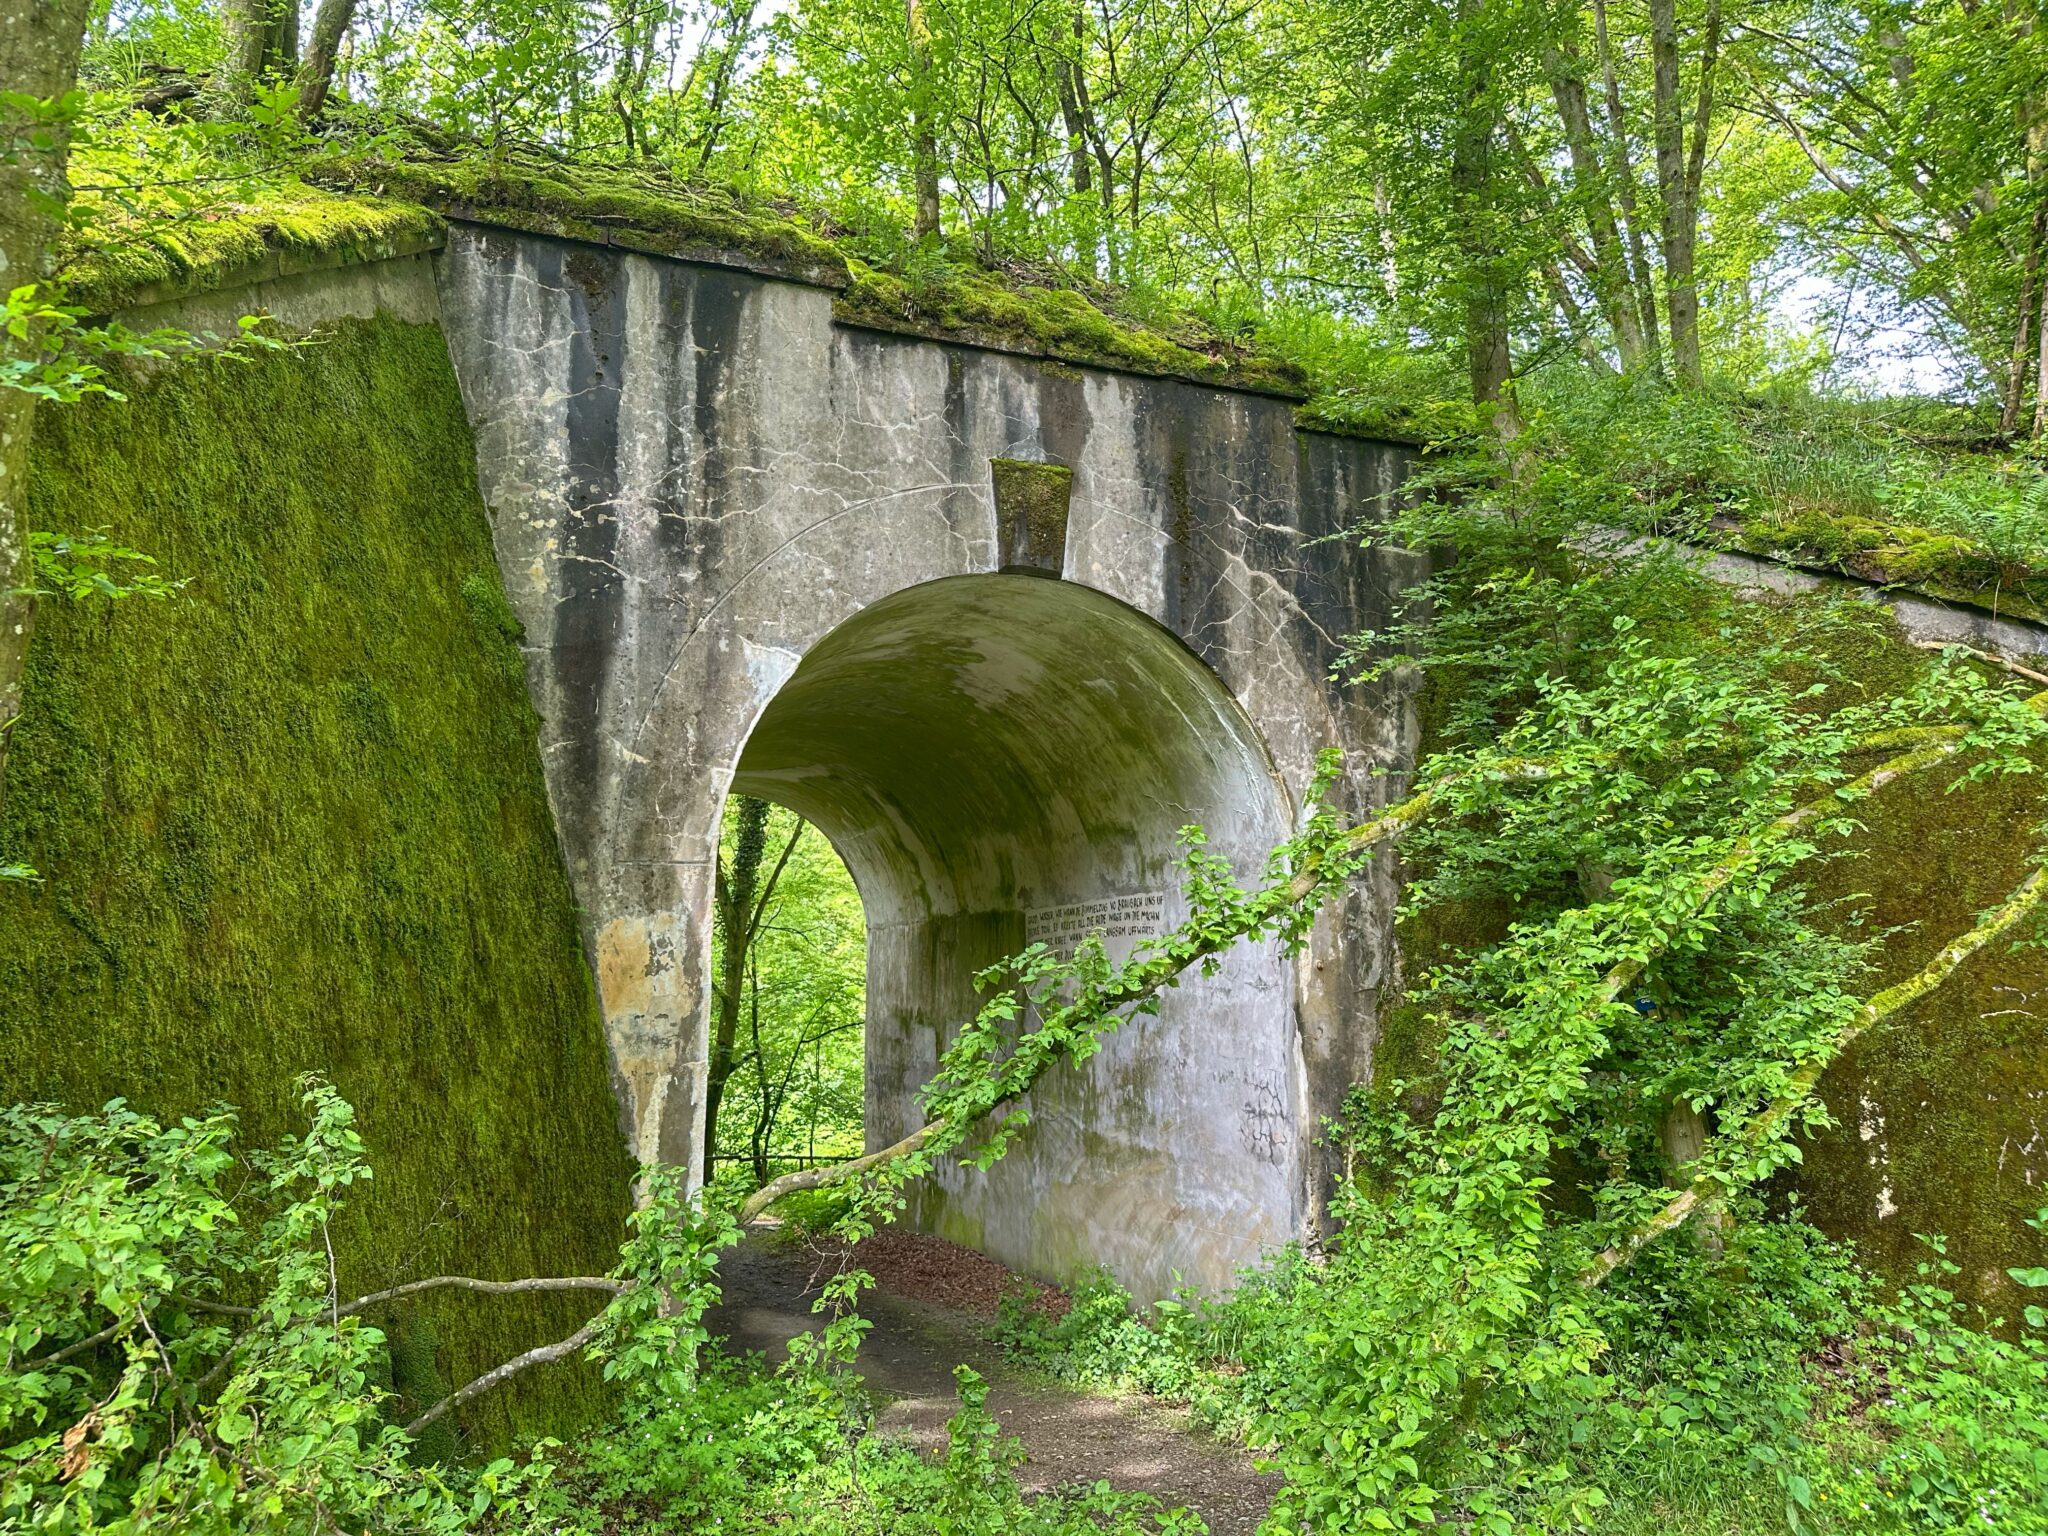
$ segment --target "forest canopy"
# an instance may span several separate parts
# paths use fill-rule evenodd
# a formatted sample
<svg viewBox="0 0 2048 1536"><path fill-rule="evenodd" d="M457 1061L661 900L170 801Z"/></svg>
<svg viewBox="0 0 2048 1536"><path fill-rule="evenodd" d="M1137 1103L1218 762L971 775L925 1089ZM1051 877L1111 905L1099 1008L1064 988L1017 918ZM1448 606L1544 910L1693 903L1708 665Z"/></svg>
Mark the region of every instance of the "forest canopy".
<svg viewBox="0 0 2048 1536"><path fill-rule="evenodd" d="M789 0L652 0L284 5L122 2L93 8L83 56L93 146L110 170L86 179L118 210L154 179L130 157L149 142L143 122L206 124L283 153L294 119L322 145L392 156L467 148L487 157L529 150L721 188L805 214L867 256L929 278L947 260L1040 267L1055 281L1117 284L1128 307L1196 306L1225 326L1259 328L1305 356L1368 340L1384 379L1347 374L1347 388L1450 397L1461 373L1489 407L1518 379L1559 363L1697 388L1710 378L1871 387L1902 382L1987 408L1990 431L2041 430L2044 46L2027 6L1798 3L1319 0Z"/></svg>

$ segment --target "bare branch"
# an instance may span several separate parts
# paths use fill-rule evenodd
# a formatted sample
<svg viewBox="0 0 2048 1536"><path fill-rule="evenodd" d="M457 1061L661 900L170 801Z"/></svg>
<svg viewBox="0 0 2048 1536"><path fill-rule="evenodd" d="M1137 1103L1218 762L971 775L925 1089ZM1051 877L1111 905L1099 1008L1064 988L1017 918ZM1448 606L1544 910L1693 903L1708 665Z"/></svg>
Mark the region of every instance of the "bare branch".
<svg viewBox="0 0 2048 1536"><path fill-rule="evenodd" d="M23 1361L21 1369L34 1370L54 1365L111 1341L129 1327L129 1320L121 1318L100 1331L42 1357Z"/></svg>
<svg viewBox="0 0 2048 1536"><path fill-rule="evenodd" d="M474 1379L438 1402L405 1427L408 1435L417 1436L423 1429L454 1409L460 1407L512 1377L536 1366L559 1360L581 1349L597 1333L598 1319L594 1318L564 1340L527 1351Z"/></svg>
<svg viewBox="0 0 2048 1536"><path fill-rule="evenodd" d="M1917 640L1910 642L1915 648L1931 651L1957 650L2032 682L2048 685L2048 674L2029 668L2003 655L1956 642L1935 640Z"/></svg>
<svg viewBox="0 0 2048 1536"><path fill-rule="evenodd" d="M596 1291L616 1295L628 1288L626 1282L603 1277L583 1276L534 1278L511 1281L493 1281L461 1276L438 1276L410 1282L359 1297L339 1309L339 1317L353 1316L374 1306L437 1289L450 1288L495 1295L571 1291Z"/></svg>

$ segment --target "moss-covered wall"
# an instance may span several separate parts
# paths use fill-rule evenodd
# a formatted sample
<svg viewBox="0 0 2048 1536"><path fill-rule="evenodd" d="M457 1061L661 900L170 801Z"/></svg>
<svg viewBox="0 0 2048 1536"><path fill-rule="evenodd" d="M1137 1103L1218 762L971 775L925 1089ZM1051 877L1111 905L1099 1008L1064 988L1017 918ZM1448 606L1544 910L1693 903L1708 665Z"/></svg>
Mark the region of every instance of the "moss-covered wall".
<svg viewBox="0 0 2048 1536"><path fill-rule="evenodd" d="M2041 1263L2043 1241L2025 1222L2048 1203L2048 948L2000 943L1967 962L1941 989L1857 1043L1824 1077L1821 1091L1837 1126L1805 1143L1803 1166L1784 1185L1824 1230L1855 1242L1868 1263L1889 1276L1906 1280L1926 1253L1915 1234L1941 1234L1961 1271L1954 1288L2010 1317L2022 1298L2003 1272L2008 1265ZM1924 967L1940 945L1965 932L2022 881L2048 818L2048 754L2032 774L1959 785L1961 769L1896 781L1859 809L1867 829L1849 843L1850 858L1816 861L1806 874L1817 903L1837 921L1861 920L1861 932L1886 934L1866 989L1872 993ZM1829 692L1838 701L1905 691L1932 662L1873 614L1871 624L1825 628L1837 676ZM1499 940L1512 914L1468 904L1439 908L1404 921L1399 930L1406 977ZM1374 1059L1375 1080L1410 1082L1417 1107L1430 1103L1440 1031L1425 1007L1389 998ZM1438 677L1421 695L1425 756L1452 701ZM1807 595L1784 604L1780 615L1790 628L1821 596Z"/></svg>
<svg viewBox="0 0 2048 1536"><path fill-rule="evenodd" d="M116 1093L163 1113L225 1101L241 1106L252 1140L294 1129L294 1075L324 1071L356 1106L376 1170L342 1232L346 1289L454 1270L488 1276L602 1272L615 1254L629 1191L599 1022L544 790L512 620L500 590L465 417L439 329L385 318L341 322L314 345L242 365L198 362L155 371L117 401L44 409L37 422L32 508L41 528L110 527L191 584L170 601L42 605L0 816L0 853L33 863L43 882L0 889L0 1095L91 1106ZM576 1325L587 1298L436 1301L406 1313L394 1349L400 1383L416 1398ZM596 1401L594 1372L556 1365L488 1398L465 1427L481 1439L571 1424Z"/></svg>
<svg viewBox="0 0 2048 1536"><path fill-rule="evenodd" d="M1903 1279L1926 1254L1914 1234L1942 1234L1961 1272L1956 1288L2011 1316L2021 1295L2003 1274L2007 1265L2042 1262L2043 1239L2024 1224L2048 1203L2048 950L2029 943L1994 945L1964 965L1939 991L1857 1043L1823 1079L1822 1092L1838 1128L1810 1141L1796 1184L1820 1226L1853 1239L1878 1268ZM1888 985L1925 966L1941 944L1965 932L2024 879L2048 815L2048 760L2037 760L2035 773L1961 785L1961 770L1924 773L1881 791L1860 814L1868 829L1850 842L1851 857L1816 866L1813 882L1816 897L1864 914L1867 932L1887 934L1871 989ZM1900 690L1928 657L1881 633L1838 655L1853 687Z"/></svg>

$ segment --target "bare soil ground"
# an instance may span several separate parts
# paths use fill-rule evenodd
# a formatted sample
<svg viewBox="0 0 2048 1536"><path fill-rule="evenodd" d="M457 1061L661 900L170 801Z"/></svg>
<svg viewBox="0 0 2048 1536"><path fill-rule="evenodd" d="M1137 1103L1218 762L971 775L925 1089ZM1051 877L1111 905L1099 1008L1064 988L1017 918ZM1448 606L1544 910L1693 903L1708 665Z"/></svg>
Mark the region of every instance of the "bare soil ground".
<svg viewBox="0 0 2048 1536"><path fill-rule="evenodd" d="M864 1299L863 1312L875 1325L864 1340L858 1366L882 1401L881 1427L905 1436L928 1453L944 1447L944 1424L957 1407L952 1367L966 1363L990 1382L989 1408L1029 1454L1018 1475L1029 1492L1105 1480L1119 1490L1142 1491L1201 1514L1214 1536L1252 1536L1278 1486L1278 1478L1256 1472L1249 1454L1206 1433L1178 1411L1159 1404L1081 1394L1009 1362L986 1334L1004 1290L1027 1285L1048 1310L1064 1305L1059 1293L1026 1281L980 1254L934 1238L887 1230L859 1246L852 1261L875 1275L879 1286ZM810 1310L820 1282L842 1265L844 1245L806 1244L777 1232L756 1229L721 1265L723 1301L706 1322L735 1352L758 1351L777 1363L795 1332L820 1326Z"/></svg>

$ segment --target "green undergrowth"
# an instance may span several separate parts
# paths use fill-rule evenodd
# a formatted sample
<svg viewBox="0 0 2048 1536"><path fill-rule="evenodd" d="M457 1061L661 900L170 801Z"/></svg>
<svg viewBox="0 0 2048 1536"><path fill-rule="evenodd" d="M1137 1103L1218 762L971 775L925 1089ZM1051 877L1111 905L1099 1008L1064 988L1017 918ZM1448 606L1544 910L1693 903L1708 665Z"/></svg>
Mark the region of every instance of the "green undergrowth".
<svg viewBox="0 0 2048 1536"><path fill-rule="evenodd" d="M987 1386L972 1369L957 1367L959 1405L947 1423L944 1447L929 1458L904 1439L875 1432L872 1406L859 1380L802 1357L772 1372L756 1356L740 1361L711 1354L691 1393L566 1452L562 1471L542 1512L551 1530L575 1532L802 1532L825 1536L1196 1536L1205 1526L1185 1510L1168 1510L1150 1496L1112 1491L1106 1482L1026 1496L1014 1476L1025 1454L986 1408Z"/></svg>
<svg viewBox="0 0 2048 1536"><path fill-rule="evenodd" d="M1967 513L1948 529L1880 518L1838 514L1810 508L1790 513L1769 512L1740 519L1722 529L1728 547L1834 571L1883 586L1909 586L1937 597L1971 604L2013 617L2048 622L2048 511L2044 511L2038 549L2021 550L2015 558L2000 560L1995 546L1956 527L1968 528Z"/></svg>
<svg viewBox="0 0 2048 1536"><path fill-rule="evenodd" d="M1822 1229L1855 1246L1877 1271L1903 1282L1923 1257L1916 1234L1944 1232L1961 1295L2011 1314L2022 1300L2005 1273L2031 1242L2025 1224L2040 1202L2027 1174L2048 1079L2034 998L2048 993L2048 948L2028 943L1964 968L1939 990L1852 1047L1820 1082L1833 1126L1803 1138L1803 1162L1782 1179ZM1845 858L1815 861L1806 873L1821 922L1843 936L1877 936L1870 990L1906 979L2024 878L2048 813L2048 759L2036 751L2034 772L1986 778L1943 769L1903 778L1862 809ZM1817 709L1857 704L1908 691L1936 665L1935 657L1911 645L1881 608L1818 593L1771 601L1741 597L1674 564L1655 593L1668 641L1684 649L1801 647L1821 658L1795 672L1800 685L1822 685ZM1405 984L1498 943L1521 914L1501 902L1456 901L1404 912L1397 929ZM1426 1105L1435 1091L1443 1018L1425 1002L1391 987L1383 991L1373 1076L1382 1086L1400 1082L1413 1105ZM1477 673L1433 668L1418 694L1423 756L1477 728Z"/></svg>
<svg viewBox="0 0 2048 1536"><path fill-rule="evenodd" d="M1938 1239L1927 1244L1913 1280L1891 1293L1857 1265L1852 1252L1798 1219L1772 1221L1747 1202L1743 1220L1717 1251L1692 1241L1670 1245L1598 1300L1608 1345L1594 1371L1532 1394L1486 1384L1467 1396L1465 1421L1478 1440L1474 1474L1510 1457L1545 1460L1564 1483L1598 1490L1561 1523L1513 1524L1512 1529L1578 1530L1598 1536L1806 1536L2048 1529L2048 1335L2035 1305L2017 1342L1984 1330L2000 1321L1959 1302L1946 1288L1957 1272ZM1065 1316L1050 1318L1020 1296L1005 1299L996 1333L1010 1355L1085 1391L1144 1394L1189 1406L1202 1423L1257 1450L1288 1434L1343 1320L1328 1269L1344 1265L1342 1235L1329 1262L1290 1250L1241 1276L1236 1292L1206 1301L1187 1294L1142 1310L1105 1272L1081 1277ZM1547 1501L1540 1482L1523 1490L1533 1516Z"/></svg>
<svg viewBox="0 0 2048 1536"><path fill-rule="evenodd" d="M334 1231L346 1291L450 1271L498 1277L603 1271L615 1252L629 1195L598 1014L545 795L515 626L500 590L465 417L439 330L382 319L342 323L306 346L238 362L190 361L123 381L129 397L45 409L38 419L30 510L40 529L104 529L186 585L162 602L45 602L29 654L25 704L9 755L0 862L25 861L42 879L0 888L0 1100L53 1100L83 1110L119 1095L156 1114L238 1104L251 1139L272 1140L291 1122L298 1073L323 1071L356 1106L377 1174ZM586 1310L573 1298L434 1299L390 1323L398 1390L413 1403L575 1325ZM463 1427L480 1440L583 1422L601 1399L594 1374L562 1366L486 1399Z"/></svg>
<svg viewBox="0 0 2048 1536"><path fill-rule="evenodd" d="M1718 386L1687 395L1644 382L1546 376L1532 383L1524 400L1533 435L1556 480L1584 500L1588 512L1613 522L1664 529L1697 540L2028 618L2048 617L2048 472L2026 452L2000 446L1968 411L1923 400L1867 401L1821 396L1789 385L1747 394Z"/></svg>

